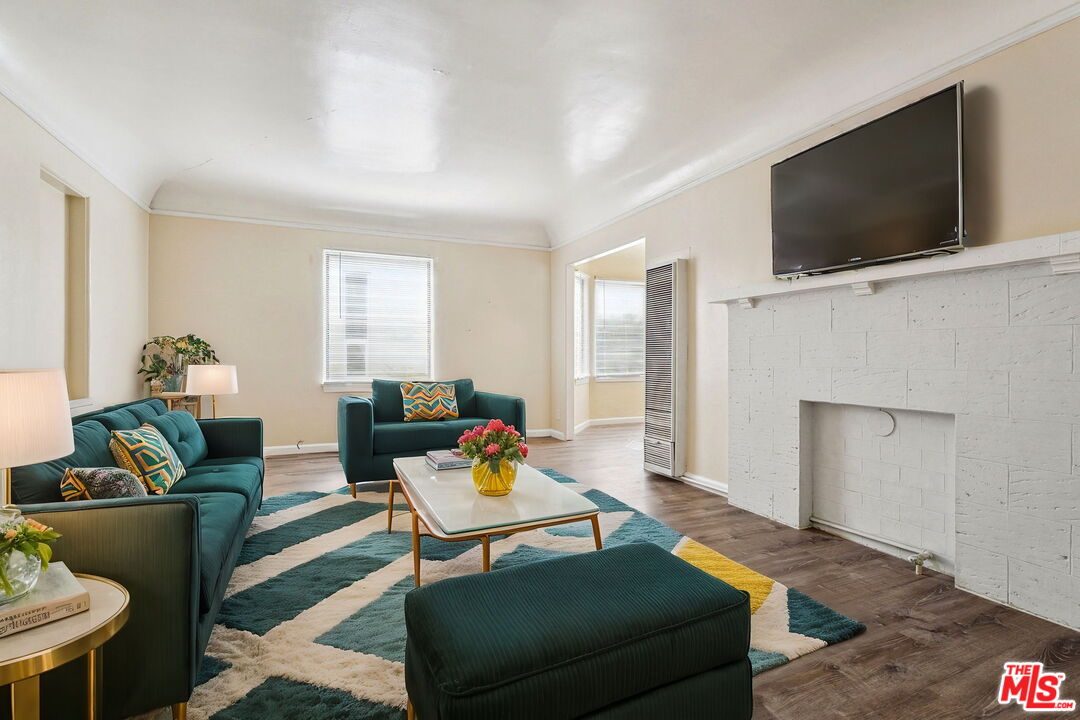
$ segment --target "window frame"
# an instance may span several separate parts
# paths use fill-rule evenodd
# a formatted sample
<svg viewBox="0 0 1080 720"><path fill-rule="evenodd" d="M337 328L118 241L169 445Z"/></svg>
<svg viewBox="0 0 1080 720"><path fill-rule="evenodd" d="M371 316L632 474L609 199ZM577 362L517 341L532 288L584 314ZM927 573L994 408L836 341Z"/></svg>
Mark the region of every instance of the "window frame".
<svg viewBox="0 0 1080 720"><path fill-rule="evenodd" d="M602 383L615 382L641 382L645 380L644 367L641 373L610 373L602 374L595 372L599 365L597 358L598 349L600 344L596 337L597 330L600 325L596 316L600 305L594 300L599 285L603 284L633 286L641 288L643 305L642 322L642 356L644 362L645 346L645 329L644 294L646 283L638 281L603 278L594 278L592 292L593 297L592 320L592 379L596 382Z"/></svg>
<svg viewBox="0 0 1080 720"><path fill-rule="evenodd" d="M328 262L331 255L346 255L389 258L398 258L421 261L427 265L428 308L427 327L427 372L421 376L405 378L409 380L430 381L435 377L435 263L433 257L425 255L415 255L329 247L324 247L321 251L321 262L318 268L320 275L321 348L320 357L320 383L324 392L336 393L349 392L370 393L373 377L328 378L330 329L329 284Z"/></svg>
<svg viewBox="0 0 1080 720"><path fill-rule="evenodd" d="M574 270L574 289L573 326L575 342L573 375L575 384L586 384L592 377L593 362L592 311L592 277L586 273ZM578 333L579 329L581 347L578 346ZM579 358L582 362L582 367L578 367Z"/></svg>

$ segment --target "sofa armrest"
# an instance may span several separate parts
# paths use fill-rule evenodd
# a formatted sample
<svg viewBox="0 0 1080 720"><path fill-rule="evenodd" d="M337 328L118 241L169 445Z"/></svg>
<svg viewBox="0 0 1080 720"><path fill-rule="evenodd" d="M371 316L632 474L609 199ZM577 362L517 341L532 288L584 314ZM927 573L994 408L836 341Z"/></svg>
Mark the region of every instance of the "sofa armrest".
<svg viewBox="0 0 1080 720"><path fill-rule="evenodd" d="M368 480L372 462L373 451L374 411L372 402L369 398L342 396L338 402L338 438L339 458L348 481L352 483Z"/></svg>
<svg viewBox="0 0 1080 720"><path fill-rule="evenodd" d="M197 420L206 440L209 458L248 457L263 457L263 424L261 418L223 418Z"/></svg>
<svg viewBox="0 0 1080 720"><path fill-rule="evenodd" d="M525 401L519 397L479 391L475 393L478 416L490 419L497 418L509 425L514 425L524 438L526 434L526 422Z"/></svg>
<svg viewBox="0 0 1080 720"><path fill-rule="evenodd" d="M71 571L108 577L122 584L130 594L129 619L124 628L104 646L104 707L108 717L126 717L187 700L195 684L199 658L196 653L199 592L200 515L198 498L184 495L24 505L19 507L25 514L56 529L63 536L54 543L54 559L64 562ZM72 683L65 666L46 675L42 694L56 710L45 714L50 717L72 717L82 712L83 684L77 679ZM69 663L80 673L80 663Z"/></svg>

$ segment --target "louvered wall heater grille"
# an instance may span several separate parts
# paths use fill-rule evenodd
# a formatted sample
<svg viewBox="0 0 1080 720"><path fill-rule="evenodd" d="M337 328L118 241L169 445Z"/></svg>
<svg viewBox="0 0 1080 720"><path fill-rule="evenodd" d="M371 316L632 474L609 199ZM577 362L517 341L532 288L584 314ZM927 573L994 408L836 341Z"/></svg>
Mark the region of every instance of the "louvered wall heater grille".
<svg viewBox="0 0 1080 720"><path fill-rule="evenodd" d="M687 338L686 317L686 259L678 260L646 268L646 351L644 465L646 470L674 478L681 477L685 471L685 419Z"/></svg>

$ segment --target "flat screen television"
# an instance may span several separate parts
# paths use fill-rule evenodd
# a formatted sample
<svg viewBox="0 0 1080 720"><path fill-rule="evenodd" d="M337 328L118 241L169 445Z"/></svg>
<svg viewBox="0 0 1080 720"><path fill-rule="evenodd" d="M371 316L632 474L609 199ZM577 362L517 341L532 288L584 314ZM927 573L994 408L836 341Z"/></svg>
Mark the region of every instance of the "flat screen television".
<svg viewBox="0 0 1080 720"><path fill-rule="evenodd" d="M774 276L786 277L827 272L937 253L957 251L963 248L962 82L941 91L772 166L772 232Z"/></svg>

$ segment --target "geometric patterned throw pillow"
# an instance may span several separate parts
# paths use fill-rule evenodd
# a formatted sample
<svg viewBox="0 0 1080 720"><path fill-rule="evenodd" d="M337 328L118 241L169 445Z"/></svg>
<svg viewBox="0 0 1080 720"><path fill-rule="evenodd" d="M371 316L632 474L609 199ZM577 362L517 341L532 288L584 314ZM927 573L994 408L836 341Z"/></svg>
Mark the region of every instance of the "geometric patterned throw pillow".
<svg viewBox="0 0 1080 720"><path fill-rule="evenodd" d="M106 468L67 468L60 484L61 495L65 501L134 497L142 497L148 495L145 487L133 473L117 467Z"/></svg>
<svg viewBox="0 0 1080 720"><path fill-rule="evenodd" d="M459 417L455 385L448 383L424 383L402 382L400 385L404 409L404 418L405 422L412 421L439 420Z"/></svg>
<svg viewBox="0 0 1080 720"><path fill-rule="evenodd" d="M136 475L150 495L164 495L173 484L184 476L185 470L175 452L161 433L151 425L145 424L138 429L112 431L109 448L118 465Z"/></svg>

